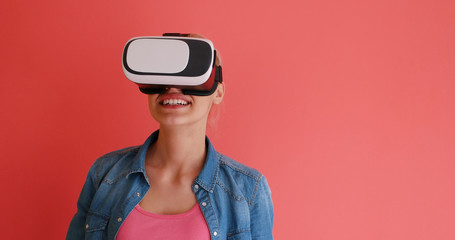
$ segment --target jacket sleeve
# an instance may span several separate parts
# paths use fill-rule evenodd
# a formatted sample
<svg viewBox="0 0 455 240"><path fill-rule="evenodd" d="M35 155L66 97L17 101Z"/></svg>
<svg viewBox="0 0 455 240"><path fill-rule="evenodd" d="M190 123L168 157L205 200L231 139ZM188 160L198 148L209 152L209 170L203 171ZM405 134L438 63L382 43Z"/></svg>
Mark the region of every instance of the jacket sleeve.
<svg viewBox="0 0 455 240"><path fill-rule="evenodd" d="M252 208L250 213L251 231L252 240L273 240L273 224L274 214L273 205L271 197L271 192L266 179L263 175L258 183L257 190L253 200Z"/></svg>
<svg viewBox="0 0 455 240"><path fill-rule="evenodd" d="M91 202L96 191L95 184L95 166L92 166L89 172L77 202L77 212L73 217L70 223L68 231L67 230L66 240L81 240L85 239L85 223L87 214L90 207Z"/></svg>

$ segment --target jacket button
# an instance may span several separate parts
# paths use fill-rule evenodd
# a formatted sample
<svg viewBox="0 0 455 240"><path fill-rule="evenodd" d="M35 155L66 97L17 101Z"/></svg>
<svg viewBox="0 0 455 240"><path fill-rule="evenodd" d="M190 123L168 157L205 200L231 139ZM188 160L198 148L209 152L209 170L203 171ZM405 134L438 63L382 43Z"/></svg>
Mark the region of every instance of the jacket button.
<svg viewBox="0 0 455 240"><path fill-rule="evenodd" d="M122 218L120 217L116 220L119 222L123 221L122 220Z"/></svg>
<svg viewBox="0 0 455 240"><path fill-rule="evenodd" d="M85 227L87 230L89 228L89 224L86 224Z"/></svg>
<svg viewBox="0 0 455 240"><path fill-rule="evenodd" d="M137 197L140 197L140 193L138 192L136 193Z"/></svg>
<svg viewBox="0 0 455 240"><path fill-rule="evenodd" d="M213 233L214 236L217 236L218 234L215 230Z"/></svg>
<svg viewBox="0 0 455 240"><path fill-rule="evenodd" d="M207 206L207 203L206 202L202 202L201 204L203 207Z"/></svg>
<svg viewBox="0 0 455 240"><path fill-rule="evenodd" d="M195 184L194 187L196 190L199 189L199 185Z"/></svg>

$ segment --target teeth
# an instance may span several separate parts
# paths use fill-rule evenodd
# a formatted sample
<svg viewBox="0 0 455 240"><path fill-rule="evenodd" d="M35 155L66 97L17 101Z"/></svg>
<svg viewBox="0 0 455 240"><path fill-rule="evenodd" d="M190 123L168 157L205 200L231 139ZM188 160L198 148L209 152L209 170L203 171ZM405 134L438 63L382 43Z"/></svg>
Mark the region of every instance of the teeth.
<svg viewBox="0 0 455 240"><path fill-rule="evenodd" d="M184 100L180 99L166 99L163 101L163 105L186 105L189 103Z"/></svg>

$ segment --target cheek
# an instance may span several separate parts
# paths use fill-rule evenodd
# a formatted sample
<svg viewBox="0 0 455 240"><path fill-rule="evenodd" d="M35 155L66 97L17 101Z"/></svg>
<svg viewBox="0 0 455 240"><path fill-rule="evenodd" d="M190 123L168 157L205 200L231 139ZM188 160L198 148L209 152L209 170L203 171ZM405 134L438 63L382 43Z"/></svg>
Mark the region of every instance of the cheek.
<svg viewBox="0 0 455 240"><path fill-rule="evenodd" d="M153 116L154 109L156 108L156 100L157 96L150 95L149 94L147 98L148 104L148 105L150 113L152 113Z"/></svg>
<svg viewBox="0 0 455 240"><path fill-rule="evenodd" d="M159 94L148 94L147 96L147 100L149 105L154 105L152 104L156 103L157 97L158 99Z"/></svg>
<svg viewBox="0 0 455 240"><path fill-rule="evenodd" d="M204 113L208 114L211 110L211 108L212 108L214 104L213 102L213 98L206 98L208 99L204 99L205 101L200 105L204 105L200 107L204 109Z"/></svg>

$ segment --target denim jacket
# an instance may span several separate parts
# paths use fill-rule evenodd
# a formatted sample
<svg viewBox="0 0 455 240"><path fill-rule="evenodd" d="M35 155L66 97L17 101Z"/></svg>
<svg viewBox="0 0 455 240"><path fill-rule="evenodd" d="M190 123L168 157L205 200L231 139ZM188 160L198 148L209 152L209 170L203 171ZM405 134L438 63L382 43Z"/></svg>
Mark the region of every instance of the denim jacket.
<svg viewBox="0 0 455 240"><path fill-rule="evenodd" d="M273 239L272 233L273 221L273 208L269 186L264 176L259 172L215 151L210 141L206 137L207 155L203 169L193 183L192 187L208 226L212 240L242 240L251 239L264 240ZM120 227L129 214L150 188L145 169L145 156L150 144L157 140L159 131L155 131L142 146L126 148L105 155L98 159L91 167L77 203L77 212L71 222L66 236L67 240L79 240L83 239L98 240L105 239L114 240Z"/></svg>

